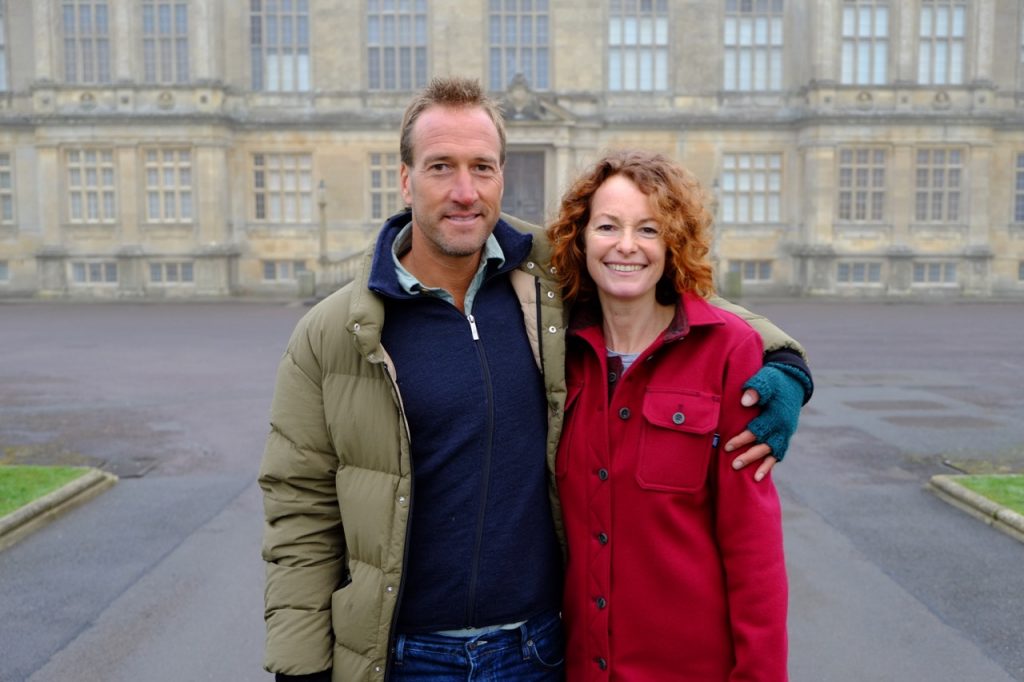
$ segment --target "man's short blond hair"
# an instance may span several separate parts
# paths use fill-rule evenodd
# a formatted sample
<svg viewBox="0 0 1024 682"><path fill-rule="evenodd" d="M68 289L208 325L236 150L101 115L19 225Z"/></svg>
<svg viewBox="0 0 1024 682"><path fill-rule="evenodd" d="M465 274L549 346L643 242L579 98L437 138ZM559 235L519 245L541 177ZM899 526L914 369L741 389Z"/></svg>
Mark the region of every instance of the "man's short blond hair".
<svg viewBox="0 0 1024 682"><path fill-rule="evenodd" d="M499 105L485 94L478 80L458 77L433 78L426 88L415 97L406 109L402 122L400 140L400 154L402 163L410 167L414 165L412 131L416 121L425 110L434 106L454 108L480 108L490 117L494 124L500 139L500 163L504 165L506 153L506 134L503 117Z"/></svg>

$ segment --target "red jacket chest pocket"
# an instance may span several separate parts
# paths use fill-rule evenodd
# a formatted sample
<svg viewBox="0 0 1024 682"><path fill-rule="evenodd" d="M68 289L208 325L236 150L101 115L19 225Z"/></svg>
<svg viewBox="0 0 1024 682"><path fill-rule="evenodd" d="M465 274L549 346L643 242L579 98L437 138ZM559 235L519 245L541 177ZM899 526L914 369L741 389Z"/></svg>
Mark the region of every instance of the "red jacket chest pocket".
<svg viewBox="0 0 1024 682"><path fill-rule="evenodd" d="M713 440L720 413L720 397L713 394L676 389L648 388L643 401L644 424L636 478L639 485L646 489L671 492L696 492L704 486L713 449Z"/></svg>

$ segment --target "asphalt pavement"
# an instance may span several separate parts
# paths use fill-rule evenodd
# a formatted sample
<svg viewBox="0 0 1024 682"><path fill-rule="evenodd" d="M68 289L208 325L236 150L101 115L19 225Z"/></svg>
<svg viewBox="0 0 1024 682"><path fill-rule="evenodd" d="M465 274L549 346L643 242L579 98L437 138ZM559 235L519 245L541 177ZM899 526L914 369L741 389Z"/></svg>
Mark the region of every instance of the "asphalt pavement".
<svg viewBox="0 0 1024 682"><path fill-rule="evenodd" d="M305 307L278 303L65 304L53 303L0 303L0 459L9 462L68 463L96 466L119 476L116 486L0 553L0 682L270 680L261 669L263 569L258 555L262 511L255 479L266 431L275 367L289 333ZM945 503L923 488L933 474L991 470L1024 471L1024 305L1011 303L866 303L810 301L746 302L800 338L808 350L817 387L787 459L774 474L783 498L790 591L791 678L794 682L898 680L1024 682L1024 545Z"/></svg>

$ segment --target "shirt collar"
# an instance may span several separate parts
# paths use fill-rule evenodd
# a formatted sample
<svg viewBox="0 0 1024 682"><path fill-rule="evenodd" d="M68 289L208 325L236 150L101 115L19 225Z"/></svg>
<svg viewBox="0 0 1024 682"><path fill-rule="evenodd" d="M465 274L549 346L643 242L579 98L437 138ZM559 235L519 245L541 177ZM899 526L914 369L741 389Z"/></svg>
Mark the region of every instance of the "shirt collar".
<svg viewBox="0 0 1024 682"><path fill-rule="evenodd" d="M391 253L400 286L408 294L428 293L446 298L443 294L449 294L444 289L428 287L424 285L406 268L400 263L400 257L406 254L411 248L412 236L411 219L399 232L392 245ZM493 232L487 238L484 245L482 258L471 288L474 292L478 289L487 268L493 264L492 270L498 270L504 265L505 261L504 253ZM471 309L467 301L466 310Z"/></svg>

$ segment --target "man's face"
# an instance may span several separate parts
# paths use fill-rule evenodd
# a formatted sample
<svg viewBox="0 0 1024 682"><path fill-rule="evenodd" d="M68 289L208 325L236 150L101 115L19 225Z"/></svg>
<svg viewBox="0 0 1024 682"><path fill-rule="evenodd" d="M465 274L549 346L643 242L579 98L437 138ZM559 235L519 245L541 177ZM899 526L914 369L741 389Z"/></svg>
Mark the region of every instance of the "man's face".
<svg viewBox="0 0 1024 682"><path fill-rule="evenodd" d="M500 161L500 139L495 125L484 110L470 107L454 108L435 106L422 111L413 128L413 166L401 165L401 187L404 200L412 208L413 250L426 249L432 258L443 261L460 260L478 255L499 218L503 188L503 176Z"/></svg>

